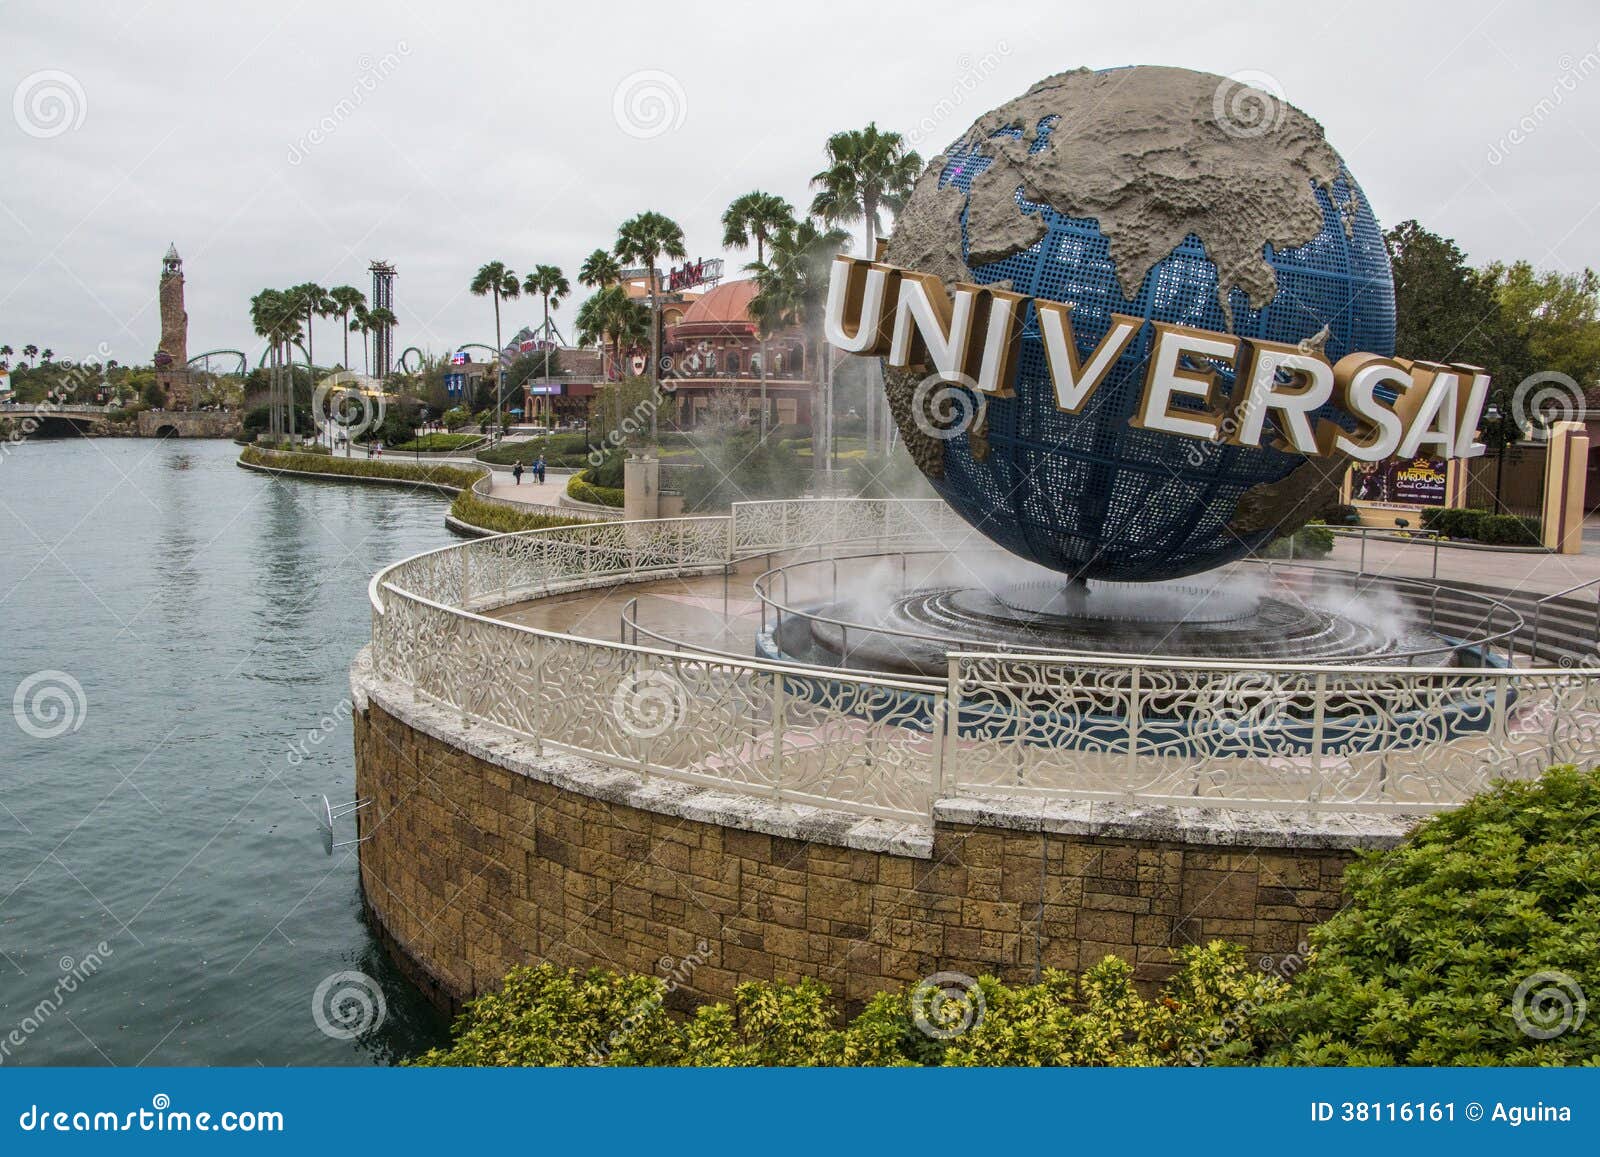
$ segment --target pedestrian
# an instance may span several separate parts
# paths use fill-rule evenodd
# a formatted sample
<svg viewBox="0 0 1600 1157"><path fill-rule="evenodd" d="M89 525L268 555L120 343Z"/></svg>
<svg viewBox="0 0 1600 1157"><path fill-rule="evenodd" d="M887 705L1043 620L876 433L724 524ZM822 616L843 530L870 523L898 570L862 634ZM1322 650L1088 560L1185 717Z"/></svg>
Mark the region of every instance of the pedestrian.
<svg viewBox="0 0 1600 1157"><path fill-rule="evenodd" d="M536 477L539 484L544 484L546 471L546 461L542 453L535 462Z"/></svg>
<svg viewBox="0 0 1600 1157"><path fill-rule="evenodd" d="M520 482L523 474L523 465L519 462L514 465L512 473L516 484L520 486Z"/></svg>

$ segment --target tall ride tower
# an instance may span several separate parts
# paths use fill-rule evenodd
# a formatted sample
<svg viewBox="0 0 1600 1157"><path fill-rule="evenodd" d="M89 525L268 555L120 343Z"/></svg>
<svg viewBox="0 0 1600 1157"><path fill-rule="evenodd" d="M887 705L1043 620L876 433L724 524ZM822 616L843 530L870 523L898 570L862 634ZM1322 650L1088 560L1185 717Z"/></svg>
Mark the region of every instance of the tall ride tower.
<svg viewBox="0 0 1600 1157"><path fill-rule="evenodd" d="M184 278L181 259L173 242L164 256L158 289L161 336L154 360L157 384L166 396L166 408L173 410L187 410L192 406L193 380L188 368L187 341L187 317L184 301Z"/></svg>
<svg viewBox="0 0 1600 1157"><path fill-rule="evenodd" d="M395 268L385 261L375 260L369 266L372 276L371 308L393 310L393 300ZM392 367L392 327L384 324L373 331L373 350L372 363L375 374L380 380L387 377Z"/></svg>

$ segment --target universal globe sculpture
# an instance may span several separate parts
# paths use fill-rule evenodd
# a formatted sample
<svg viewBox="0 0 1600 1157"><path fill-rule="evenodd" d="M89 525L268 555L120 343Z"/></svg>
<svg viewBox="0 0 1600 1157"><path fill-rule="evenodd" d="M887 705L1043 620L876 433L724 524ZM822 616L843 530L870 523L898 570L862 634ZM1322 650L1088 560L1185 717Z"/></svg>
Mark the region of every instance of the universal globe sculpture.
<svg viewBox="0 0 1600 1157"><path fill-rule="evenodd" d="M1354 349L1391 355L1394 343L1393 279L1381 231L1359 186L1314 120L1267 92L1215 75L1162 66L1059 73L982 118L926 169L899 218L885 259L896 265L1072 304L1079 357L1088 358L1111 324L1112 313L1290 344L1307 342L1335 360ZM962 390L960 422L911 375L889 371L886 383L892 414L915 460L941 496L983 535L1018 555L1078 579L1168 580L1219 566L1304 523L1335 497L1344 460L1311 460L1275 449L1196 441L1130 428L1149 353L1150 327L1144 327L1081 414L1058 410L1037 325L1030 310L1014 397L985 400ZM1225 395L1232 391L1231 369L1217 368Z"/></svg>

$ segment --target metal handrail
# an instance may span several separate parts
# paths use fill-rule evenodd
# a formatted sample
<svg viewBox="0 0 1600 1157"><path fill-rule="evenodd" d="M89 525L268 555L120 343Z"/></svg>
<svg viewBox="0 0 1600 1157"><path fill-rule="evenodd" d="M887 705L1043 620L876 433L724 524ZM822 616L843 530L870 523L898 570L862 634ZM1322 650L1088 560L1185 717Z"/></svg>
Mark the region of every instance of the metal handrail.
<svg viewBox="0 0 1600 1157"><path fill-rule="evenodd" d="M1600 577L1596 577L1560 591L1540 598L1534 603L1532 638L1530 649L1536 661L1541 629L1541 622L1544 605L1589 587L1595 587L1597 592L1594 630L1591 642L1600 650Z"/></svg>
<svg viewBox="0 0 1600 1157"><path fill-rule="evenodd" d="M1327 713L1345 675L1381 716L1389 687L1403 705L1419 694L1434 695L1438 727L1416 737L1435 747L1464 739L1472 761L1483 741L1515 770L1531 758L1541 766L1573 757L1573 739L1513 723L1512 705L1525 724L1536 695L1567 696L1551 710L1600 710L1600 681L1595 672L1564 669L1462 669L1218 660L1148 659L1120 655L954 652L945 681L818 667L696 648L639 646L641 632L614 642L516 623L481 612L559 590L645 580L672 570L729 568L739 561L732 517L706 517L548 528L442 547L394 564L373 577L369 590L374 612L373 657L377 670L405 680L418 695L550 745L641 770L812 805L837 806L863 814L927 815L938 795L997 790L984 768L1015 765L1021 776L1030 739L988 728L986 702L970 703L964 687L972 661L989 659L1069 674L1075 668L1121 669L1124 679L1100 684L1129 702L1127 736L1084 760L1126 759L1128 775L1099 783L1076 755L1041 763L1039 780L1003 778L1004 790L1179 803L1234 803L1242 806L1429 809L1460 800L1468 782L1432 776L1425 755L1417 773L1428 781L1422 794L1389 795L1387 772L1379 772L1377 797L1355 793L1324 799L1323 761L1388 756L1363 744L1386 742L1381 719L1354 741L1347 717L1334 730ZM496 709L495 680L473 665L480 654L516 655L541 683L553 644L611 656L599 665L613 671L660 658L692 686L716 687L722 672L771 681L770 735L744 737L754 748L737 759L770 761L772 778L760 784L726 774L716 762L679 765L680 739L622 748L590 738L590 703L572 704L572 718L547 724L537 691L528 718ZM1168 786L1146 786L1141 769L1159 765L1172 735L1146 740L1139 727L1153 699L1179 692L1146 686L1141 670L1188 670L1202 690L1241 672L1292 676L1287 692L1313 678L1316 710L1305 736L1290 726L1283 749L1259 750L1224 741L1210 759L1242 755L1250 775L1274 775L1275 760L1310 769L1310 797L1277 788L1171 795ZM845 753L868 745L867 763L880 766L871 744L902 742L872 731L884 703L899 713L922 747L908 746L900 753L908 783L920 795L910 803L866 797L844 780L823 788L803 779L784 785L789 758L818 744ZM442 614L494 645L417 662L408 644L435 633ZM1464 704L1474 712L1462 732L1453 731L1446 716ZM997 690L1028 688L1041 671L1022 671L1014 688L1002 671ZM637 599L624 609L625 621L638 621ZM792 745L785 737L820 727ZM1083 734L1100 744L1092 719ZM1183 744L1210 742L1204 732ZM870 533L858 541L882 543ZM847 717L850 727L829 726Z"/></svg>

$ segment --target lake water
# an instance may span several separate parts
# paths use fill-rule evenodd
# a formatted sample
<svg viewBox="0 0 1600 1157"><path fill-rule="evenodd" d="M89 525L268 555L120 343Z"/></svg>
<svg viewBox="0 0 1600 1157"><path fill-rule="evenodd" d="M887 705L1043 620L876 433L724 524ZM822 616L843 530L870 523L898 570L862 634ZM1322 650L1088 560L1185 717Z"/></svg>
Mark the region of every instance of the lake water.
<svg viewBox="0 0 1600 1157"><path fill-rule="evenodd" d="M442 1040L444 1024L391 966L362 919L354 848L325 853L319 829L323 793L336 803L353 797L347 669L370 632L366 585L372 573L391 560L449 542L441 497L399 488L272 479L234 466L238 448L229 442L71 439L0 448L0 710L0 785L0 1064L384 1064ZM312 1010L319 985L341 971L369 976L385 1007L381 1025L355 1038L338 1035L347 1023ZM346 977L325 986L332 995L367 982Z"/></svg>

